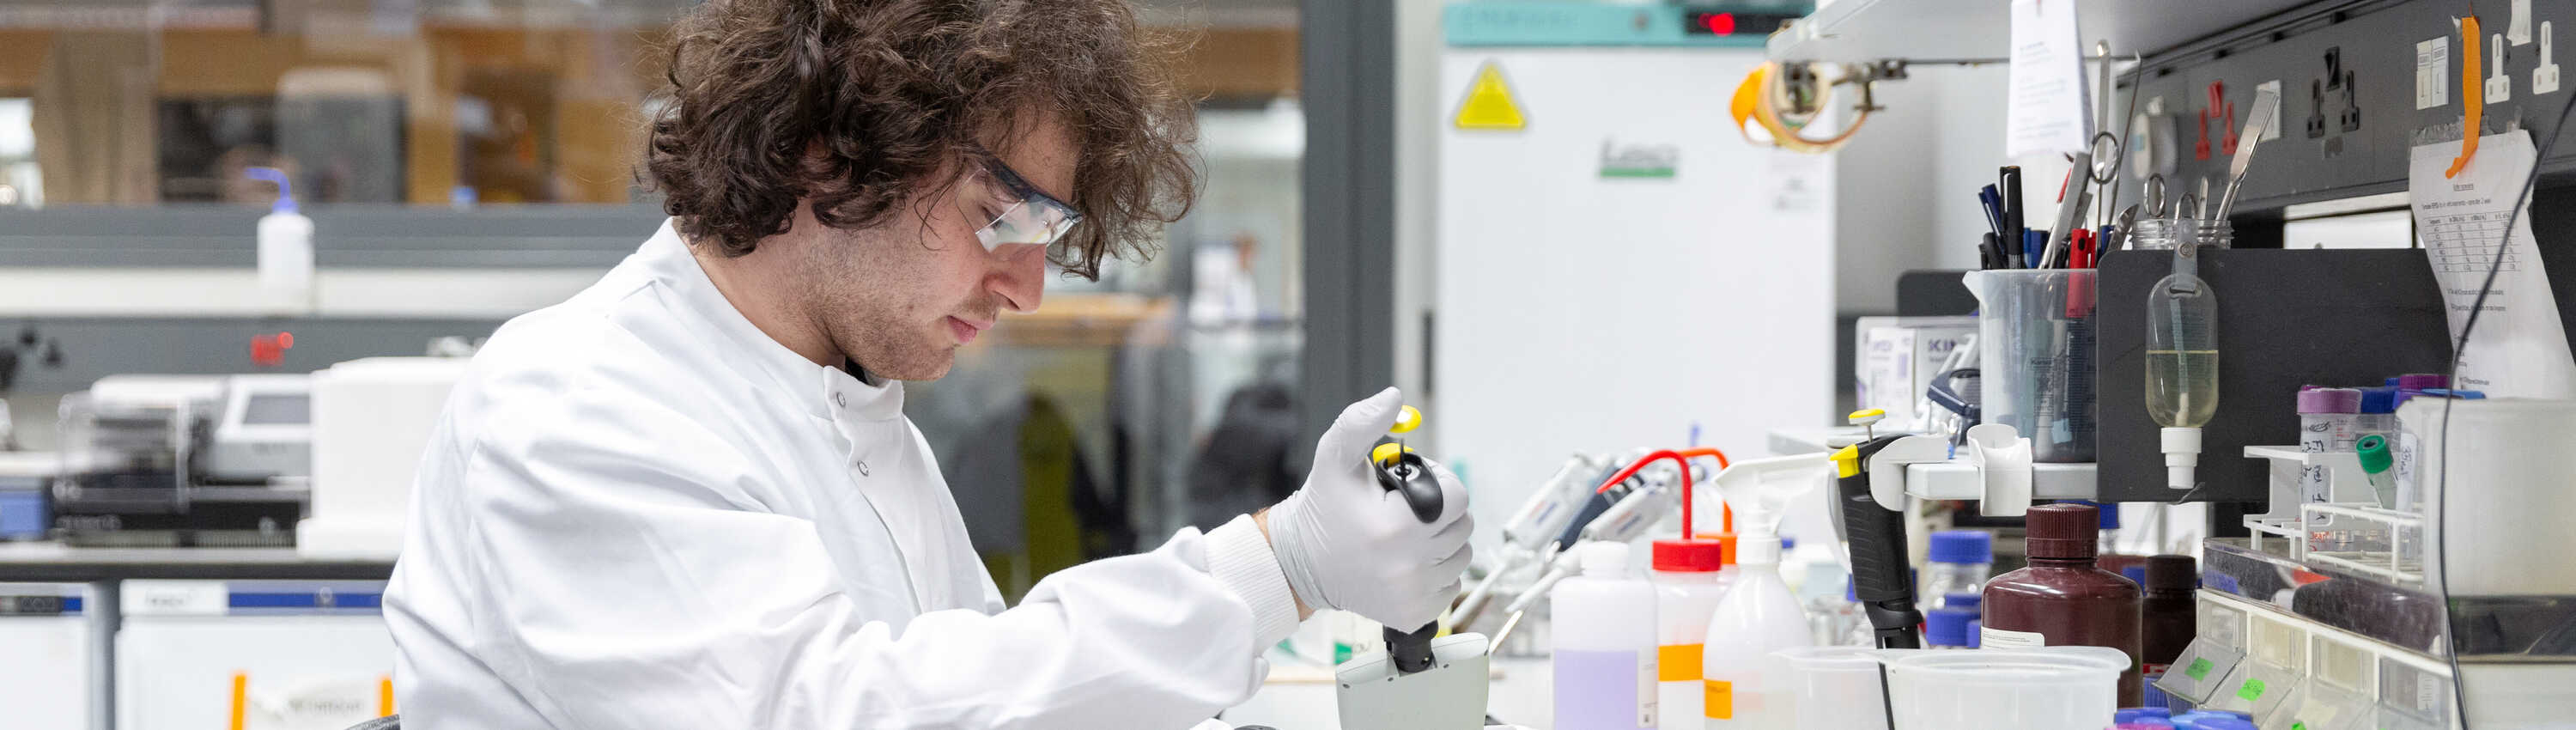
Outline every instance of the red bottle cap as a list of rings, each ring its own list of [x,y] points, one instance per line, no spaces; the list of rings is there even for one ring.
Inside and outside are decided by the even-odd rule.
[[[2026,552],[2029,558],[2056,559],[2093,559],[2098,549],[2098,510],[2092,505],[2069,503],[2033,505],[2026,515]]]
[[[1732,551],[1728,543],[1715,540],[1701,539],[1670,539],[1654,541],[1652,545],[1652,570],[1671,572],[1712,572],[1720,570]]]

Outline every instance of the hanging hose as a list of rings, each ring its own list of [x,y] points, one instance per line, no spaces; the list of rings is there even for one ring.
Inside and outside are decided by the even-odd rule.
[[[1723,452],[1715,448],[1703,447],[1682,450],[1660,450],[1651,452],[1609,478],[1596,490],[1596,494],[1604,492],[1633,476],[1652,462],[1669,459],[1679,464],[1682,507],[1682,539],[1696,539],[1696,534],[1693,529],[1693,487],[1689,459],[1715,456],[1722,470],[1731,464]],[[1724,519],[1724,529],[1732,530],[1731,511]]]

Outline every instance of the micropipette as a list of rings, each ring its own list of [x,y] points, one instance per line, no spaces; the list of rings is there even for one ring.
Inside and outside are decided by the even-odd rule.
[[[1468,626],[1480,615],[1501,579],[1530,564],[1545,565],[1563,547],[1556,541],[1577,518],[1598,484],[1593,479],[1603,466],[1590,455],[1578,453],[1570,457],[1514,514],[1502,529],[1503,539],[1502,553],[1495,566],[1461,601],[1451,615],[1451,627]]]

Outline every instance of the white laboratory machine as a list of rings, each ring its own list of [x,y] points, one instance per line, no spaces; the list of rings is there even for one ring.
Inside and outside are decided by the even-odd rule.
[[[380,612],[382,582],[131,580],[122,585],[123,624],[116,638],[116,726],[120,730],[188,730],[228,727],[244,730],[341,730],[362,721],[395,712],[391,688],[395,649]]]
[[[1762,40],[1782,19],[1803,15],[1806,3],[1642,4],[1517,2],[1452,4],[1444,9],[1438,112],[1436,303],[1430,358],[1442,422],[1433,448],[1472,479],[1478,521],[1497,525],[1557,468],[1565,451],[1681,442],[1701,423],[1699,444],[1757,457],[1769,426],[1824,422],[1833,411],[1835,388],[1835,227],[1832,156],[1784,152],[1747,142],[1728,116],[1729,95],[1763,57]]]
[[[93,725],[88,683],[91,677],[92,622],[85,610],[86,589],[81,585],[0,583],[0,655],[7,659],[0,662],[0,725],[16,730],[87,730]]]
[[[312,374],[313,441],[312,457],[313,495],[310,513],[297,527],[297,551],[311,558],[391,558],[399,551],[414,474],[451,389],[466,371],[467,357],[378,357],[343,362]]]
[[[213,421],[213,430],[200,461],[202,474],[209,480],[242,483],[261,483],[277,477],[302,477],[310,474],[312,438],[309,403],[312,379],[306,374],[257,374],[225,377],[226,388],[220,408]]]
[[[305,508],[308,440],[302,375],[134,375],[103,376],[87,390],[66,396],[59,407],[62,467],[51,494],[52,530],[68,543],[85,546],[285,546],[293,541],[292,527]]]

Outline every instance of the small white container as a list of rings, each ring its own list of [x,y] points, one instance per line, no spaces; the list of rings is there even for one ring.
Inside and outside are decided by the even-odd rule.
[[[1702,662],[1709,622],[1729,585],[1721,569],[1729,562],[1727,542],[1732,536],[1716,540],[1655,540],[1650,578],[1657,592],[1659,691],[1658,714],[1674,723],[1687,722],[1695,724],[1702,715],[1705,689]]]
[[[1572,730],[1649,730],[1659,727],[1657,707],[1659,684],[1655,585],[1627,573],[1628,547],[1623,543],[1594,542],[1577,547],[1580,573],[1559,583],[1549,595],[1552,611],[1554,727]]]
[[[1929,651],[1896,659],[1889,665],[1893,709],[1910,730],[2100,730],[2112,724],[2121,672],[2129,666],[2127,654],[2115,649],[2071,646],[2024,650]]]
[[[314,225],[312,219],[301,215],[286,172],[273,168],[253,167],[246,172],[250,177],[275,184],[279,193],[270,213],[256,223],[256,271],[261,288],[272,302],[289,312],[309,309],[313,303],[315,267]]]

